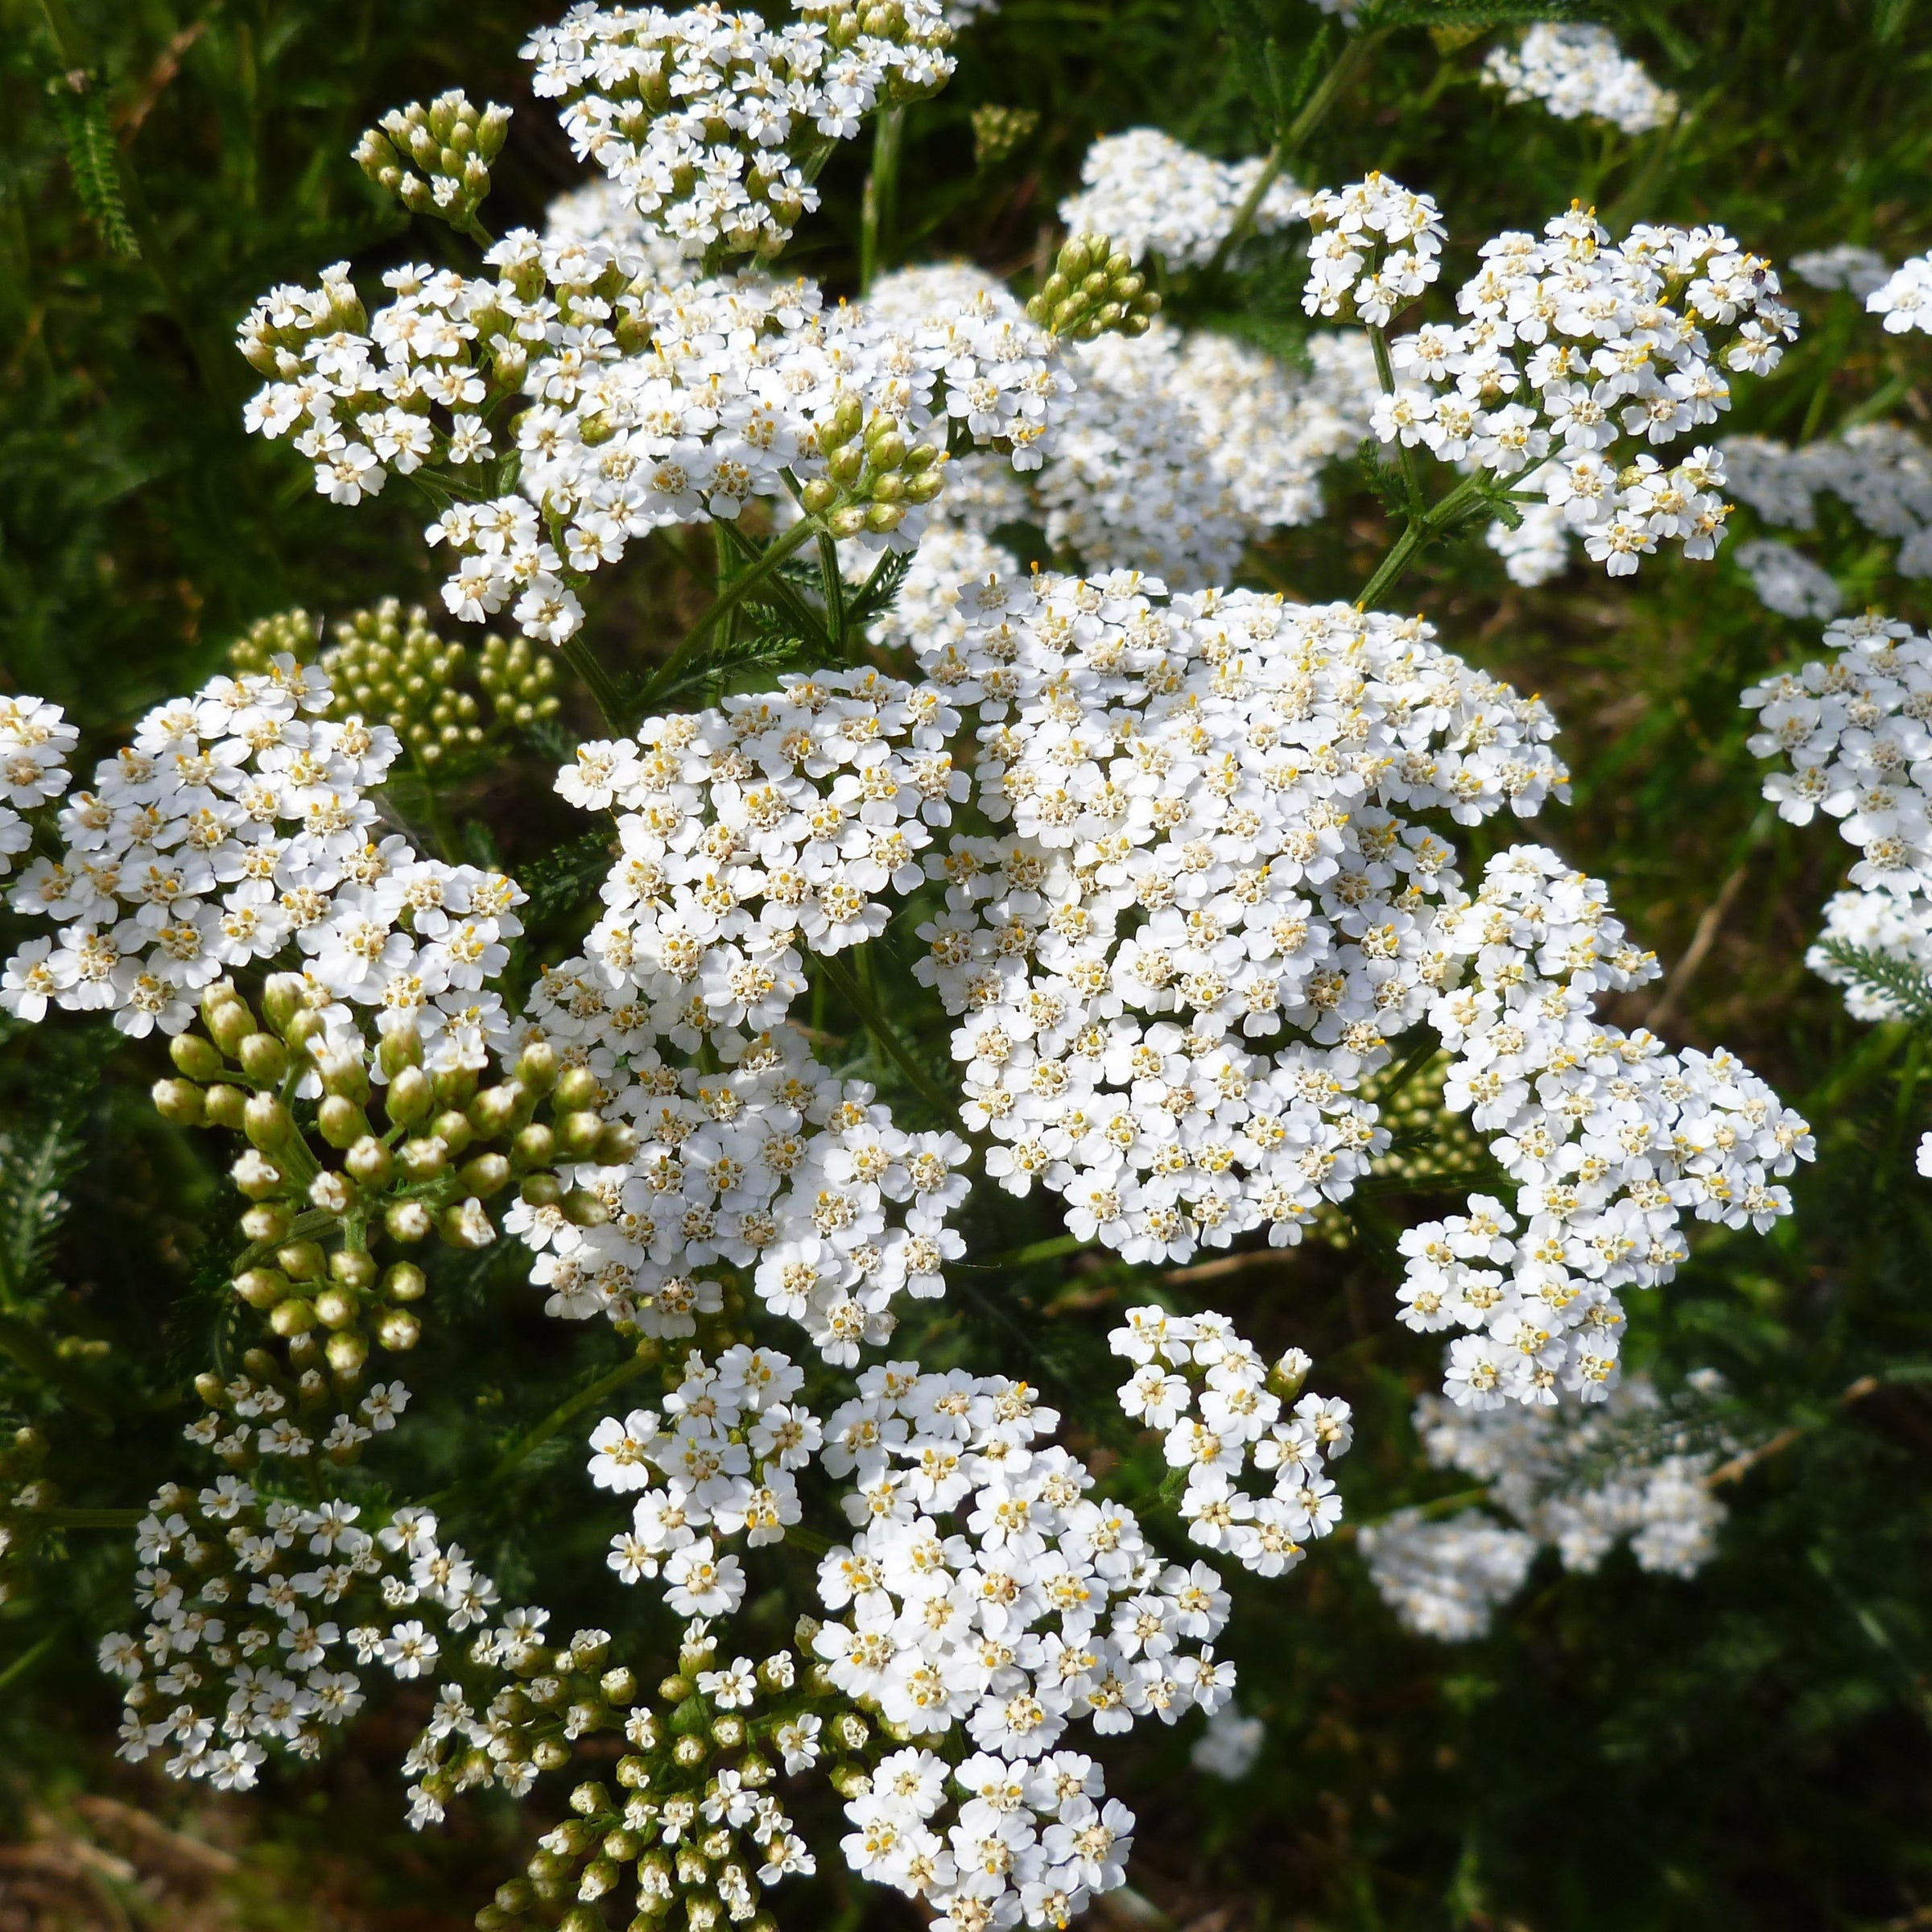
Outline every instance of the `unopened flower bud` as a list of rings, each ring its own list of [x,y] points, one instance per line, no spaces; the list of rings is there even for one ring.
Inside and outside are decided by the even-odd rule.
[[[407,1200],[390,1203],[384,1212],[384,1227],[392,1238],[408,1244],[426,1240],[433,1228],[430,1211],[422,1201]]]
[[[530,1174],[522,1183],[519,1191],[520,1199],[531,1207],[539,1208],[557,1206],[564,1199],[567,1191],[564,1184],[553,1173],[540,1172]]]
[[[443,1141],[450,1158],[454,1158],[460,1155],[473,1138],[473,1131],[466,1114],[452,1106],[437,1114],[430,1124],[430,1133]]]
[[[245,1111],[250,1096],[242,1089],[224,1082],[209,1087],[203,1096],[203,1108],[207,1124],[233,1130],[242,1127]]]
[[[391,1301],[405,1303],[420,1298],[427,1290],[427,1278],[422,1269],[411,1263],[398,1262],[390,1265],[382,1276],[381,1292]]]
[[[315,1296],[313,1303],[316,1316],[325,1327],[333,1330],[345,1329],[354,1322],[360,1311],[360,1300],[353,1292],[340,1286],[332,1286],[325,1288]]]
[[[308,1009],[308,984],[300,974],[279,973],[270,976],[264,984],[262,996],[263,1014],[271,1029],[286,1037],[287,1028],[298,1014]],[[298,619],[303,619],[303,613],[289,613]],[[258,668],[267,669],[266,659]],[[250,664],[242,668],[257,669]]]
[[[283,1042],[268,1032],[254,1032],[242,1038],[236,1056],[244,1071],[254,1079],[266,1084],[280,1082],[288,1068],[288,1051]]]
[[[815,477],[805,485],[801,493],[803,506],[808,514],[819,514],[828,509],[836,502],[838,493],[837,485],[828,477]]]
[[[553,1088],[559,1076],[559,1064],[555,1049],[544,1042],[537,1041],[524,1047],[514,1070],[514,1077],[532,1092],[541,1095]]]
[[[587,1159],[592,1154],[602,1135],[605,1124],[598,1113],[586,1108],[563,1114],[555,1122],[554,1130],[559,1154],[568,1159]]]
[[[423,1055],[421,1039],[412,1020],[405,1024],[385,1026],[378,1050],[378,1060],[384,1073],[393,1082],[405,1068],[419,1068]]]
[[[258,1149],[269,1152],[286,1144],[293,1135],[293,1122],[286,1107],[274,1095],[259,1094],[249,1097],[243,1109],[242,1127],[251,1143]]]
[[[284,1183],[281,1169],[261,1154],[252,1150],[241,1156],[231,1168],[231,1179],[245,1198],[260,1200],[279,1191]]]
[[[328,1268],[328,1258],[318,1243],[307,1240],[283,1245],[275,1255],[276,1264],[291,1280],[305,1282],[320,1279]]]
[[[236,1277],[232,1285],[237,1295],[252,1307],[262,1311],[270,1311],[289,1295],[291,1286],[287,1275],[275,1268],[258,1267],[248,1269]]]
[[[188,1080],[163,1080],[155,1082],[151,1090],[153,1102],[159,1115],[171,1124],[186,1127],[198,1127],[206,1121],[205,1098],[202,1089]]]
[[[549,1125],[534,1122],[518,1131],[511,1145],[510,1158],[513,1169],[519,1172],[550,1166],[555,1157],[554,1134]]]
[[[863,518],[864,528],[875,534],[887,534],[896,529],[903,520],[905,511],[898,503],[875,502],[865,510]]]
[[[345,1150],[368,1135],[369,1124],[360,1107],[341,1095],[327,1094],[317,1108],[317,1128],[324,1141],[336,1150]]]
[[[473,1197],[445,1208],[437,1220],[437,1232],[447,1244],[461,1249],[472,1250],[488,1246],[495,1238],[495,1230],[481,1201]]]
[[[308,1197],[313,1207],[340,1218],[353,1212],[358,1195],[354,1183],[345,1174],[325,1170],[316,1175],[308,1186]]]
[[[525,1091],[519,1084],[508,1083],[489,1088],[478,1094],[467,1109],[468,1118],[477,1136],[485,1140],[493,1138],[506,1131],[524,1098]]]
[[[376,1340],[382,1347],[390,1352],[402,1352],[413,1348],[420,1337],[421,1325],[417,1317],[406,1310],[393,1309],[385,1312],[376,1326]]]
[[[828,526],[835,538],[847,539],[858,535],[866,528],[866,512],[863,506],[849,505],[832,513],[827,520]]]
[[[404,1067],[393,1074],[384,1098],[384,1107],[390,1121],[407,1127],[414,1126],[428,1117],[434,1098],[428,1078],[415,1066]]]
[[[276,1303],[270,1313],[270,1324],[275,1333],[286,1339],[308,1333],[316,1324],[316,1313],[313,1307],[306,1298],[291,1296]]]
[[[593,1158],[598,1165],[613,1166],[627,1165],[634,1156],[637,1146],[637,1133],[627,1123],[607,1121],[600,1133],[593,1152]]]
[[[371,1134],[363,1134],[348,1148],[344,1163],[345,1170],[361,1186],[379,1191],[387,1187],[394,1176],[394,1162],[391,1151],[383,1141]]]
[[[398,1153],[402,1172],[409,1182],[419,1183],[435,1179],[447,1169],[449,1150],[440,1137],[434,1135],[414,1136],[402,1141]]]
[[[208,1040],[199,1034],[184,1031],[175,1036],[169,1044],[170,1056],[177,1070],[188,1080],[204,1084],[219,1079],[225,1067],[222,1058]]]
[[[486,1199],[502,1190],[510,1179],[510,1163],[505,1156],[493,1152],[478,1155],[465,1163],[459,1171],[458,1182],[469,1193]]]

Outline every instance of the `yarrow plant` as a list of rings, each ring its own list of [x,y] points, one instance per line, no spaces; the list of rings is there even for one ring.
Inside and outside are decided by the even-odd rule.
[[[1666,1043],[1659,966],[1539,819],[1571,790],[1552,711],[1392,605],[1406,572],[1468,526],[1527,584],[1564,568],[1573,541],[1618,580],[1669,545],[1694,565],[1716,555],[1736,493],[1763,522],[1806,527],[1819,493],[1914,504],[1902,431],[1872,425],[1823,446],[1699,441],[1798,333],[1769,263],[1719,227],[1626,226],[1582,205],[1484,241],[1449,311],[1444,209],[1384,174],[1307,190],[1298,145],[1341,85],[1310,73],[1265,155],[1217,161],[1149,128],[1100,138],[1024,278],[939,262],[875,272],[906,124],[990,5],[821,0],[782,24],[720,7],[576,6],[523,50],[591,184],[497,238],[480,214],[513,122],[456,91],[387,114],[355,151],[376,188],[475,245],[359,281],[348,262],[264,295],[237,335],[260,383],[243,419],[345,510],[390,490],[419,500],[443,608],[264,615],[196,691],[153,708],[76,783],[77,727],[38,697],[0,703],[0,872],[26,930],[0,976],[0,1006],[19,1025],[106,1023],[153,1057],[160,1118],[221,1137],[239,1212],[210,1239],[216,1317],[175,1473],[138,1517],[133,1620],[99,1646],[123,1702],[122,1756],[237,1790],[386,1704],[409,1723],[399,1807],[421,1829],[487,1791],[556,1819],[476,1918],[480,1929],[773,1926],[776,1889],[838,1860],[947,1932],[1066,1925],[1127,1879],[1137,1819],[1107,1784],[1112,1740],[1188,1720],[1197,1765],[1238,1777],[1264,1736],[1235,1703],[1243,1604],[1352,1542],[1401,1623],[1442,1639],[1480,1636],[1546,1548],[1581,1572],[1626,1542],[1643,1570],[1689,1577],[1715,1550],[1732,1433],[1712,1377],[1679,1394],[1626,1362],[1633,1295],[1668,1290],[1700,1232],[1769,1233],[1814,1145],[1807,1122],[1730,1051]],[[1785,816],[1836,815],[1863,854],[1814,958],[1868,1018],[1909,1009],[1926,938],[1932,644],[1876,616],[1833,625],[1832,656],[1752,690]],[[490,1470],[412,1488],[407,1354],[456,1381],[464,1313],[496,1297],[520,1321],[567,1323],[587,1377],[499,1466],[559,1440],[593,1500],[609,1629],[552,1620],[581,1579],[474,1558]],[[1338,1484],[1358,1422],[1302,1347],[1253,1344],[1191,1288],[1355,1228],[1428,1389],[1413,1416],[1429,1464],[1481,1490],[1363,1521]],[[1482,70],[1511,97],[1643,134],[1678,110],[1600,29],[1540,25]],[[1354,453],[1393,523],[1358,597],[1309,601],[1248,565],[1255,545],[1327,513],[1334,459]],[[782,258],[819,208],[821,171],[865,129],[873,138],[861,278],[844,297]],[[571,839],[514,868],[451,795],[532,753]],[[1118,1388],[1042,1371],[1019,1272],[1073,1254],[1100,1290],[1063,1304]],[[648,567],[706,577],[712,595],[649,663],[614,650],[615,614]],[[1761,537],[1736,554],[1774,609],[1831,615],[1832,578]],[[1204,295],[1264,274],[1300,337],[1222,331]],[[6,1534],[54,1508],[32,1441],[9,1451]],[[1870,298],[1897,333],[1913,312],[1908,266]],[[976,132],[988,171],[1027,137],[1017,120]],[[1372,1203],[1404,1187],[1430,1203],[1393,1225]],[[1369,9],[1342,63],[1396,26]]]

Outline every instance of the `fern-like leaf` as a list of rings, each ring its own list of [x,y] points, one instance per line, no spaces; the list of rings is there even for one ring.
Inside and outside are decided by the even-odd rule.
[[[89,218],[111,251],[127,260],[138,260],[141,251],[127,215],[117,148],[98,93],[83,81],[79,91],[68,80],[55,82],[56,102],[65,137],[70,172],[77,196]]]
[[[1835,939],[1827,939],[1820,942],[1819,950],[1861,989],[1893,1005],[1904,1017],[1922,1022],[1932,1019],[1932,977],[1909,963]]]

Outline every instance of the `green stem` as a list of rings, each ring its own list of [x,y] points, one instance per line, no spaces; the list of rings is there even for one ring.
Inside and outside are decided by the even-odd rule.
[[[1486,485],[1480,475],[1467,478],[1422,516],[1410,519],[1389,555],[1368,581],[1356,601],[1358,608],[1369,609],[1404,576],[1417,554],[1429,542],[1463,518],[1486,497]]]
[[[654,1349],[634,1354],[559,1406],[502,1453],[493,1468],[473,1486],[485,1489],[497,1489],[510,1473],[574,1418],[662,1361],[661,1352]],[[471,1485],[458,1484],[431,1500],[431,1506],[438,1506]]]
[[[860,292],[861,297],[869,293],[880,267],[882,237],[890,236],[894,224],[905,114],[904,105],[892,105],[881,109],[876,125],[873,166],[864,186],[861,210]]]
[[[1333,64],[1270,151],[1259,176],[1236,212],[1232,225],[1206,266],[1208,275],[1220,272],[1231,252],[1247,235],[1268,192],[1321,122],[1387,29],[1371,29],[1346,41]]]
[[[624,729],[625,707],[617,687],[580,630],[563,641],[559,650],[590,691],[607,729],[621,735]]]
[[[1397,463],[1403,480],[1409,510],[1412,518],[1423,514],[1423,497],[1414,448],[1398,436],[1397,440]],[[1364,325],[1371,344],[1380,388],[1384,395],[1393,398],[1397,392],[1386,329]]]
[[[892,1060],[899,1067],[914,1088],[942,1117],[960,1124],[954,1100],[939,1088],[899,1037],[854,973],[836,956],[817,955],[816,963]]]
[[[803,518],[765,551],[755,564],[723,588],[713,605],[644,687],[639,702],[646,708],[658,694],[673,686],[702,642],[721,619],[807,541],[818,536],[822,526],[815,518]]]
[[[4,1690],[24,1674],[54,1647],[58,1640],[59,1632],[50,1632],[23,1653],[0,1673],[0,1690]]]
[[[844,663],[846,657],[846,626],[844,589],[836,542],[828,531],[820,530],[818,543],[823,592],[826,606],[826,625],[831,654],[836,662]]]

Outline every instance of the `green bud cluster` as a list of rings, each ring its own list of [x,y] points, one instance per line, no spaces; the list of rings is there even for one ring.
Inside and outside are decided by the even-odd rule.
[[[461,642],[445,642],[430,626],[427,610],[390,598],[336,622],[332,645],[316,654],[320,625],[300,609],[260,619],[229,650],[230,663],[240,673],[263,673],[276,654],[287,653],[302,663],[314,658],[329,679],[335,696],[326,716],[340,722],[357,715],[395,730],[425,771],[448,770],[483,750],[493,736],[555,715],[560,706],[554,663],[521,636],[512,641],[487,634],[476,655],[473,691],[464,687],[472,655]]]
[[[417,101],[390,112],[361,137],[353,156],[369,178],[413,213],[433,216],[461,230],[469,228],[490,189],[489,167],[503,147],[511,110],[493,104],[480,113],[460,90],[450,90],[425,105]]]
[[[46,1439],[37,1428],[24,1426],[16,1429],[0,1448],[0,1604],[10,1601],[18,1592],[22,1575],[47,1528],[47,1514],[57,1501],[56,1484],[40,1474],[49,1448]]]
[[[1084,342],[1109,332],[1132,336],[1144,333],[1161,304],[1158,295],[1146,287],[1145,279],[1134,270],[1130,257],[1102,234],[1072,236],[1061,247],[1051,275],[1026,306],[1030,318],[1052,335]]]
[[[372,1249],[378,1241],[407,1249],[435,1236],[455,1249],[478,1249],[497,1238],[485,1203],[516,1183],[524,1199],[588,1226],[608,1216],[596,1194],[565,1187],[552,1170],[559,1162],[622,1164],[635,1148],[632,1129],[602,1118],[603,1088],[587,1068],[560,1069],[554,1050],[540,1042],[526,1047],[509,1080],[485,1088],[475,1068],[424,1069],[420,1036],[408,1022],[386,1029],[372,1067],[360,1045],[329,1044],[302,976],[276,973],[264,984],[260,1020],[229,980],[217,980],[203,994],[200,1030],[184,1030],[170,1045],[180,1077],[157,1082],[152,1096],[163,1117],[179,1125],[240,1131],[250,1144],[230,1172],[250,1206],[240,1223],[246,1242],[232,1282],[235,1294],[263,1317],[297,1373],[324,1364],[341,1389],[359,1381],[371,1343],[394,1352],[414,1347],[421,1327],[411,1306],[427,1291],[423,1269],[405,1258],[383,1265]],[[311,1126],[297,1119],[298,1088],[320,1086]]]
[[[836,399],[828,419],[818,426],[817,441],[827,471],[808,483],[801,494],[807,512],[823,516],[834,536],[849,539],[866,531],[884,535],[898,527],[910,506],[927,505],[941,493],[945,452],[935,444],[908,443],[902,421],[883,410],[875,411],[868,419],[857,398],[847,393]]]
[[[427,613],[419,605],[404,611],[396,599],[386,599],[374,609],[361,610],[335,625],[335,645],[319,659],[336,695],[332,712],[358,713],[394,730],[426,770],[481,750],[493,726],[522,724],[555,714],[561,702],[554,690],[555,668],[548,656],[536,656],[525,637],[508,643],[492,634],[483,641],[476,681],[492,702],[494,718],[486,725],[478,697],[460,683],[469,662],[468,649],[460,642],[446,642],[429,627]]]
[[[1038,110],[988,103],[974,109],[971,118],[976,166],[982,170],[995,167],[1007,159],[1035,131],[1040,118]]]
[[[1389,1129],[1392,1146],[1376,1162],[1376,1173],[1424,1187],[1436,1176],[1465,1174],[1485,1165],[1489,1158],[1487,1148],[1471,1125],[1467,1113],[1450,1112],[1443,1103],[1443,1090],[1451,1062],[1450,1054],[1439,1051],[1408,1075],[1393,1092],[1388,1091],[1399,1062],[1362,1079],[1360,1094],[1378,1108],[1380,1125]],[[1318,1207],[1308,1231],[1311,1236],[1342,1250],[1355,1245],[1355,1224],[1347,1211],[1325,1199]]]
[[[646,1690],[628,1668],[603,1670],[602,1632],[581,1633],[568,1649],[549,1653],[536,1645],[514,1665],[518,1681],[498,1694],[488,1709],[493,1753],[508,1745],[507,1762],[560,1769],[576,1739],[600,1728],[621,1728],[629,1748],[610,1771],[615,1790],[599,1778],[577,1784],[568,1799],[570,1815],[541,1839],[522,1875],[504,1884],[475,1918],[479,1932],[605,1932],[605,1906],[634,1893],[628,1932],[650,1932],[677,1918],[693,1932],[720,1932],[731,1924],[775,1932],[774,1921],[760,1908],[758,1871],[770,1855],[751,1830],[708,1820],[702,1808],[727,1773],[747,1793],[763,1791],[778,1776],[770,1740],[780,1725],[809,1707],[844,1701],[818,1684],[796,1690],[791,1654],[781,1651],[758,1668],[758,1710],[721,1710],[698,1688],[699,1674],[715,1665],[716,1639],[699,1624],[689,1627],[675,1671]],[[869,1726],[848,1708],[828,1724],[820,1740],[839,1755],[831,1777],[862,1791],[869,1781],[852,1756],[873,1740]],[[439,1800],[485,1769],[466,1761],[477,1748],[454,1736],[418,1748],[444,1754],[422,1781]],[[579,1652],[592,1639],[588,1662]]]
[[[937,53],[949,47],[954,36],[952,26],[942,21],[928,25],[910,22],[899,0],[807,0],[799,10],[804,21],[823,23],[830,46],[842,52],[863,38],[888,42],[901,48]],[[888,101],[902,102],[929,97],[945,85],[946,69],[939,67],[930,80],[916,82],[900,64],[891,65],[884,92]]]
[[[261,675],[268,671],[275,657],[286,654],[301,664],[315,658],[321,631],[321,621],[299,607],[257,619],[245,634],[231,644],[227,653],[231,669],[241,675]]]

